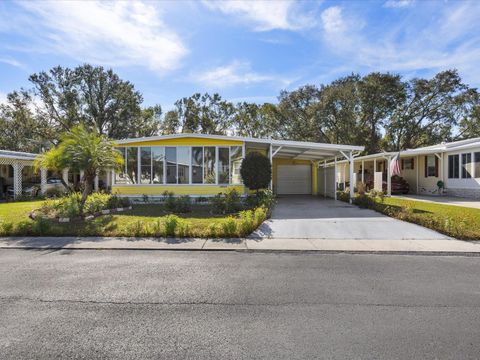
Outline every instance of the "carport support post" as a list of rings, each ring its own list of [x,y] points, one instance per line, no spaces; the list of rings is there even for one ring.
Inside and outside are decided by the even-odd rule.
[[[13,169],[13,173],[14,197],[15,199],[22,194],[22,170],[24,166],[24,165],[19,163],[15,163],[13,164],[12,165]]]
[[[326,199],[327,195],[327,176],[326,172],[327,174],[326,168],[327,170],[327,162],[328,161],[324,160],[324,196]]]
[[[271,167],[272,174],[269,187],[271,188],[269,189],[273,191],[273,159],[272,144],[270,144],[269,147],[269,156]]]
[[[362,168],[361,177],[361,182],[364,183],[364,161],[363,159],[361,164]]]
[[[337,158],[335,155],[334,164],[334,200],[337,200]]]
[[[45,168],[41,168],[40,171],[41,186],[40,190],[42,195],[45,195],[46,191],[47,179],[47,169]]]
[[[387,195],[390,196],[391,196],[391,161],[391,157],[390,155],[387,159]]]
[[[354,190],[355,184],[353,183],[354,165],[354,161],[353,152],[352,150],[349,154],[349,169],[350,187],[350,204],[352,204],[354,196]]]

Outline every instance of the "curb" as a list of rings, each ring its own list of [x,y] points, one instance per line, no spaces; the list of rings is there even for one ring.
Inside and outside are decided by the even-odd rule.
[[[458,252],[450,251],[387,251],[363,250],[365,251],[353,250],[352,251],[346,250],[284,250],[270,249],[225,249],[213,248],[209,249],[201,248],[133,248],[117,247],[105,248],[101,247],[97,248],[91,247],[58,247],[54,246],[48,247],[20,246],[0,246],[0,250],[7,250],[11,249],[18,250],[53,250],[58,251],[62,250],[101,251],[155,251],[178,252],[227,252],[250,253],[254,253],[277,254],[281,253],[288,254],[309,254],[332,255],[396,255],[419,256],[450,256],[473,257],[480,257],[480,252],[468,252],[460,251]]]

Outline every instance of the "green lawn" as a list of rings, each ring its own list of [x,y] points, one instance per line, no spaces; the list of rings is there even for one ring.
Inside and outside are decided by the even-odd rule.
[[[36,222],[28,218],[29,212],[41,205],[42,201],[31,201],[27,202],[0,203],[0,235],[5,236],[40,235],[63,236],[71,235],[78,236],[162,236],[164,231],[164,217],[168,214],[160,204],[135,204],[133,209],[125,212],[112,215],[103,215],[90,221],[66,223],[46,222]],[[214,215],[210,213],[210,207],[203,205],[192,205],[192,212],[185,214],[178,214],[179,217],[183,218],[188,230],[186,234],[177,232],[185,230],[178,229],[175,233],[181,236],[204,237],[219,237],[224,236],[223,225],[226,215]],[[234,214],[239,229],[240,220]],[[237,230],[237,234],[230,235],[239,235]]]
[[[374,210],[381,212],[393,217],[418,224],[460,239],[473,240],[480,239],[480,209],[469,208],[457,206],[434,203],[403,199],[385,197],[383,201],[379,198],[375,198],[375,203]]]

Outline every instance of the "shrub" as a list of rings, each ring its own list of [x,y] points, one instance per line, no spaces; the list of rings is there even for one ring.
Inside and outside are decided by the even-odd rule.
[[[164,232],[164,229],[162,221],[159,219],[156,220],[156,221],[152,223],[151,227],[151,231],[154,237],[159,237],[163,236]]]
[[[241,205],[240,202],[240,195],[236,189],[235,188],[231,188],[226,191],[225,196],[225,211],[228,213],[232,213],[237,211],[240,210]]]
[[[254,212],[254,216],[255,228],[257,227],[266,220],[267,216],[267,208],[266,208],[263,206],[256,208]]]
[[[226,211],[226,202],[225,198],[221,192],[213,197],[211,201],[212,205],[212,209],[213,213],[220,214],[224,214]]]
[[[34,222],[33,229],[35,233],[42,235],[44,235],[48,233],[51,227],[51,226],[50,222],[46,219],[42,217],[38,217]]]
[[[180,221],[179,217],[175,215],[166,215],[164,218],[164,234],[166,237],[171,236],[175,236],[175,232]]]
[[[218,228],[218,224],[214,222],[213,222],[208,225],[206,233],[206,236],[211,237],[216,237],[217,233],[219,229]]]
[[[11,235],[13,230],[13,223],[9,222],[4,222],[4,221],[0,223],[0,234],[4,236]]]
[[[245,210],[240,212],[239,217],[240,215],[239,226],[239,233],[243,236],[249,234],[255,229],[254,212],[251,210]]]
[[[132,235],[136,237],[143,236],[147,234],[148,234],[148,230],[146,229],[145,224],[140,220],[138,220],[131,223],[127,224],[126,228],[128,235]]]
[[[271,165],[270,159],[266,156],[260,153],[256,152],[250,152],[242,161],[240,171],[241,176],[244,184],[251,190],[257,191],[268,187],[272,178],[272,174]]]
[[[345,202],[349,202],[350,198],[350,193],[346,191],[337,191],[337,200],[343,201]]]
[[[55,187],[46,189],[44,196],[45,195],[48,198],[54,198],[62,196],[64,193],[64,191],[58,188]]]
[[[220,224],[221,224],[221,228],[223,232],[222,236],[232,237],[236,236],[237,230],[237,223],[236,219],[230,216],[222,220]]]
[[[103,193],[95,192],[97,193],[93,193],[88,196],[84,206],[84,213],[88,214],[92,214],[97,213],[103,210],[108,209],[109,201],[111,197],[111,195]]]
[[[183,237],[189,236],[190,234],[190,230],[191,228],[189,222],[183,219],[179,219],[177,225],[177,232],[178,236]]]
[[[77,217],[81,215],[80,210],[80,206],[82,194],[74,192],[57,200],[58,202],[58,216],[61,217],[71,217],[69,218]]]
[[[204,204],[209,202],[209,198],[201,196],[195,198],[195,202],[199,204]]]
[[[176,212],[180,213],[184,213],[191,212],[191,200],[190,196],[186,195],[184,195],[175,199],[175,205],[174,207]]]
[[[166,210],[170,212],[174,212],[175,211],[176,203],[175,199],[174,194],[173,192],[165,191],[163,194],[163,202]]]
[[[149,196],[147,194],[143,194],[142,196],[143,200],[144,203],[148,203],[149,201]]]
[[[275,206],[276,202],[276,197],[272,190],[268,189],[265,189],[259,193],[259,202],[258,206],[262,206],[265,207],[270,210]]]

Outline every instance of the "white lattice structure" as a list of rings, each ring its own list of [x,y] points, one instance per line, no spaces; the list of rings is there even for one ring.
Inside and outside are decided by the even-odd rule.
[[[22,186],[23,178],[22,171],[25,166],[33,166],[33,162],[37,155],[32,153],[19,152],[0,150],[0,165],[11,165],[13,169],[13,181],[14,197],[17,197],[22,194]],[[41,192],[45,191],[47,179],[47,173],[45,169],[41,169]]]

